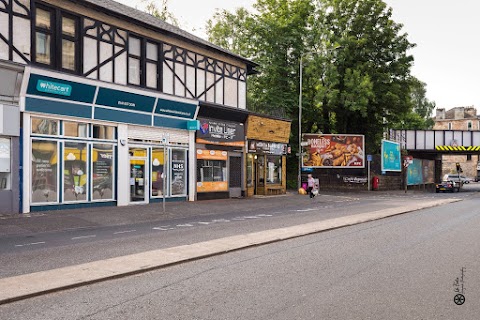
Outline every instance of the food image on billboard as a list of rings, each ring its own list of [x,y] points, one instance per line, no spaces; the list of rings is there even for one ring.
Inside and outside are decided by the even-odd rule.
[[[304,153],[302,163],[303,167],[324,168],[365,168],[364,151],[364,135],[326,134],[303,134],[302,136]]]

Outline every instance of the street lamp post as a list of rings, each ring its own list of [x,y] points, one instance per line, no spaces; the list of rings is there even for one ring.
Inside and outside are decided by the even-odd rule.
[[[298,123],[299,121],[298,128],[298,147],[299,145],[298,154],[298,191],[301,187],[301,180],[302,158],[303,158],[302,151],[302,145],[301,147],[302,139],[302,125],[301,121],[302,117],[302,95],[303,61],[303,55],[302,53],[300,57],[299,70],[299,77],[300,75],[299,84],[299,102]]]

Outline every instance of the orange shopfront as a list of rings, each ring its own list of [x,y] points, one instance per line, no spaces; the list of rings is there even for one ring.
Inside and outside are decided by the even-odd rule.
[[[245,132],[243,123],[215,119],[199,118],[200,124],[200,128],[197,132],[196,137],[196,151],[197,175],[196,194],[198,200],[229,198],[241,197],[244,193],[243,176],[243,164],[245,145]]]

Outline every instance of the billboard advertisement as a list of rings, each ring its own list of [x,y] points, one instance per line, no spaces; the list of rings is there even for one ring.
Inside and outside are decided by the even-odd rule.
[[[304,152],[302,163],[302,167],[313,168],[365,168],[364,139],[364,135],[332,134],[302,134],[302,144]]]
[[[400,144],[396,142],[386,140],[382,140],[381,150],[382,154],[381,161],[381,171],[395,171],[399,172],[402,170],[401,165],[401,157]]]
[[[413,163],[408,166],[407,173],[407,184],[410,185],[419,185],[423,183],[423,177],[422,160],[420,159],[413,159]]]

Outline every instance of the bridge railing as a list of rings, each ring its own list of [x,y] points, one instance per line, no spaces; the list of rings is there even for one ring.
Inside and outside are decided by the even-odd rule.
[[[444,130],[401,130],[391,129],[389,132],[389,140],[395,141],[400,143],[402,149],[411,150],[432,150],[449,151],[447,150],[440,150],[439,147],[449,146],[452,147],[465,147],[465,151],[473,151],[473,148],[467,149],[470,147],[480,147],[480,131]]]

